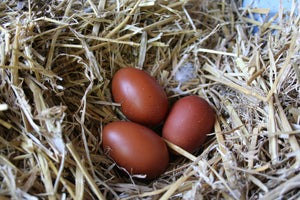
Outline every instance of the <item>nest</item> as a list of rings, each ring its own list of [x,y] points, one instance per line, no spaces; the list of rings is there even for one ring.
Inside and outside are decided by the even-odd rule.
[[[99,1],[63,0],[19,1],[3,0],[0,4],[0,152],[0,199],[201,199],[296,199],[300,197],[299,188],[300,176],[299,172],[300,160],[299,135],[300,131],[300,51],[299,16],[295,14],[298,8],[295,0],[290,11],[283,12],[281,5],[277,15],[262,22],[256,21],[253,15],[268,14],[268,9],[242,8],[239,2],[226,0],[173,0]],[[168,169],[158,178],[148,181],[137,179],[121,172],[116,164],[106,156],[101,147],[101,134],[103,126],[113,121],[124,120],[119,105],[113,102],[110,85],[114,72],[123,67],[136,67],[150,73],[164,88],[171,103],[186,95],[198,95],[208,100],[216,113],[214,131],[200,149],[192,153],[187,153],[168,143],[169,147],[179,152],[182,156],[172,156]],[[254,27],[258,27],[258,31],[253,33]]]

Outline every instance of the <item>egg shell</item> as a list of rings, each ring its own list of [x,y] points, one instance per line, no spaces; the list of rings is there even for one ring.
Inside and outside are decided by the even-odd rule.
[[[169,159],[169,154],[168,149],[165,143],[162,138],[149,128],[139,124],[132,122],[122,121],[110,123],[104,127],[102,134],[103,147],[105,152],[121,167],[126,169],[130,174],[137,175],[146,175],[146,179],[152,179],[158,176],[164,172],[168,165]]]
[[[155,79],[145,72],[141,70],[134,68],[122,68],[115,73],[112,82],[112,91],[113,97],[115,102],[121,103],[121,111],[129,120],[145,125],[153,126],[158,124],[164,120],[168,111],[168,101],[166,93],[162,87]]]
[[[212,131],[214,123],[214,113],[212,109],[206,100],[200,97],[196,96],[188,96],[182,98],[175,103],[171,109],[166,119],[165,123],[163,127],[162,136],[169,141],[189,152],[194,151],[202,145],[206,139],[208,134]]]

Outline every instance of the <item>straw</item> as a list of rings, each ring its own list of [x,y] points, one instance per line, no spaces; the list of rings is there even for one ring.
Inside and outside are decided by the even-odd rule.
[[[284,10],[282,4],[278,6],[279,12],[263,22],[258,20],[270,14],[270,8],[242,7],[240,1],[210,0],[142,0],[128,1],[118,0],[82,1],[78,0],[18,1],[1,0],[0,5],[0,194],[1,199],[156,199],[298,199],[300,155],[299,137],[300,129],[300,71],[299,10],[296,1],[292,1],[290,10]],[[138,176],[124,173],[121,167],[102,150],[102,130],[108,123],[127,120],[120,108],[122,104],[114,102],[111,87],[112,80],[117,70],[125,67],[132,67],[141,69],[152,76],[166,91],[170,107],[180,98],[190,95],[197,95],[207,100],[215,112],[215,124],[206,141],[195,152],[188,152],[169,141],[164,140],[171,151],[180,155],[170,155],[168,168],[159,176],[152,180],[145,180]],[[152,129],[160,135],[163,123]]]

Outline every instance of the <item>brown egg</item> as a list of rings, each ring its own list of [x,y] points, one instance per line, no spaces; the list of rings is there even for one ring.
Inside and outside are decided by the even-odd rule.
[[[169,141],[179,146],[187,151],[191,152],[195,150],[203,144],[206,139],[208,134],[212,131],[214,123],[214,113],[212,109],[206,100],[197,96],[188,96],[184,97],[176,102],[171,109],[164,124],[162,136]]]
[[[158,176],[164,172],[168,165],[169,159],[169,155],[167,147],[165,143],[162,138],[150,129],[142,125],[132,122],[122,121],[114,122],[109,124],[104,127],[102,135],[103,139],[103,147],[105,152],[121,167],[126,169],[128,173],[135,175],[146,175],[146,179],[150,179],[154,178]]]
[[[116,72],[113,78],[112,83],[112,92],[115,102],[121,103],[121,110],[124,115],[130,120],[141,124],[148,125],[156,125],[163,121],[168,111],[168,102],[166,93],[156,80],[145,72],[141,70],[134,68],[122,68]]]

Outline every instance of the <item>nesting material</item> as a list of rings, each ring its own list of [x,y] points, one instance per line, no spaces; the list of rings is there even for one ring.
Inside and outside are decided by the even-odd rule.
[[[299,8],[294,0],[291,10],[286,12],[282,10],[274,17],[263,23],[254,20],[253,13],[268,14],[268,9],[241,8],[240,2],[225,0],[178,0],[94,1],[66,0],[20,1],[2,0],[0,4],[0,191],[0,199],[163,199],[296,199],[300,197],[299,189],[300,149],[299,144],[300,122],[300,17],[295,14]],[[202,147],[191,154],[166,141],[169,147],[183,156],[172,156],[167,171],[155,180],[147,181],[122,173],[114,162],[106,156],[101,147],[101,130],[107,123],[125,119],[119,109],[120,105],[113,102],[110,85],[114,73],[121,67],[135,67],[145,70],[165,88],[171,104],[185,95],[198,95],[209,101],[216,114],[214,131]],[[258,32],[252,33],[254,26],[258,26]],[[162,127],[155,127],[158,133]]]

